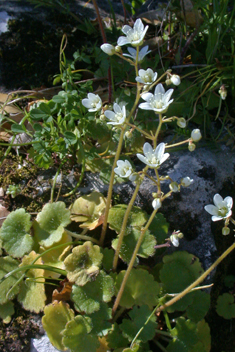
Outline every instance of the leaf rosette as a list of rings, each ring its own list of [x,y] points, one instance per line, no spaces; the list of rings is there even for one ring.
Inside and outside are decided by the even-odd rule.
[[[67,271],[67,276],[69,281],[75,283],[79,286],[84,286],[88,282],[95,279],[94,278],[98,275],[101,264],[102,263],[103,255],[100,251],[100,247],[96,245],[93,246],[92,242],[88,241],[83,244],[84,245],[77,246],[73,249],[71,254],[65,259],[64,264]]]

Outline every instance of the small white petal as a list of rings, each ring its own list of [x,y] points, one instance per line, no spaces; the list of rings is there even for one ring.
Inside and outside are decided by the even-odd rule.
[[[223,206],[223,199],[219,194],[215,194],[213,198],[213,203],[214,201],[215,206],[219,208]]]
[[[207,205],[203,208],[211,215],[218,215],[218,208],[216,206],[209,204],[211,205]]]

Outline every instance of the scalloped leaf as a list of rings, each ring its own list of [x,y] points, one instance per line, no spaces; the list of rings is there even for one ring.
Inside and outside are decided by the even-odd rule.
[[[28,310],[32,312],[38,313],[44,309],[45,305],[46,298],[44,282],[45,282],[44,274],[44,270],[36,268],[37,269],[33,269],[27,270],[26,275],[26,280],[22,283],[18,297],[18,301],[23,304],[24,309]],[[21,268],[25,265],[30,265],[33,261],[38,255],[33,250],[29,255],[24,257],[20,266]],[[43,264],[42,258],[39,258],[35,264]]]
[[[67,303],[60,301],[61,302],[55,301],[44,308],[44,315],[42,318],[42,323],[43,327],[47,334],[53,346],[60,350],[65,351],[67,349],[62,342],[62,336],[61,332],[65,329],[66,324],[74,318],[74,312]]]
[[[101,302],[109,302],[114,294],[114,285],[113,280],[111,276],[105,274],[105,272],[101,270],[95,281],[92,282],[88,282],[85,286],[81,286],[73,285],[71,298],[75,305],[75,309],[79,312],[85,312],[86,314],[90,314],[100,309]]]
[[[92,326],[88,319],[83,316],[79,315],[74,318],[74,319],[67,323],[65,328],[62,332],[63,337],[62,341],[65,346],[70,349],[71,352],[96,352],[96,351],[100,344],[98,338],[94,335],[90,333],[92,328]]]
[[[135,337],[141,328],[143,328],[136,341],[138,343],[142,341],[142,342],[146,342],[150,340],[154,337],[155,333],[155,329],[157,328],[156,317],[157,316],[153,315],[146,325],[146,322],[148,319],[152,312],[147,305],[143,305],[140,307],[134,306],[132,310],[129,313],[129,315],[130,319],[123,319],[121,326],[120,324],[120,329],[121,329],[124,337],[125,337],[131,342]]]
[[[118,233],[120,233],[121,228],[124,216],[127,208],[127,204],[118,204],[111,208],[109,212],[108,219],[109,227],[113,230],[114,230]],[[128,220],[126,228],[126,235],[130,233],[131,231],[131,227],[136,227],[140,229],[147,222],[148,218],[148,217],[147,213],[136,206],[133,206],[128,218]]]
[[[101,302],[99,311],[97,311],[93,313],[89,316],[91,318],[92,322],[92,333],[98,336],[102,336],[107,335],[108,331],[111,330],[112,326],[110,322],[108,321],[112,319],[112,309],[108,307],[109,306],[105,303]]]
[[[154,218],[149,227],[149,231],[154,235],[156,239],[158,244],[165,243],[165,239],[169,237],[168,232],[169,224],[161,213],[157,213]]]
[[[64,230],[64,226],[65,227],[71,222],[70,217],[70,210],[66,209],[65,203],[60,201],[55,203],[49,203],[44,206],[41,212],[37,215],[36,219],[33,224],[34,232],[35,236],[37,239],[40,245],[47,248],[52,246],[55,243],[61,241]]]
[[[22,276],[22,272],[17,272],[10,276],[6,279],[0,283],[0,305],[4,304],[8,301],[13,299],[16,295],[19,292],[21,283],[16,285],[12,290],[11,289],[16,283],[18,279]],[[19,262],[15,259],[14,259],[9,256],[5,257],[0,257],[0,279],[1,279],[8,273],[18,268],[19,264]],[[11,291],[9,292],[10,289]]]
[[[125,287],[124,292],[120,301],[120,306],[127,308],[131,308],[135,305],[147,305],[150,309],[158,303],[158,296],[160,289],[159,283],[155,281],[152,275],[145,270],[141,269],[132,269],[132,270],[129,276]],[[122,282],[126,271],[121,271],[117,276],[116,280],[115,285],[116,292],[118,292],[120,288]]]
[[[100,251],[100,247],[98,245],[94,245],[89,240],[82,245],[77,246],[73,249],[71,254],[65,259],[64,264],[67,271],[67,276],[69,281],[75,283],[79,286],[84,286],[88,282],[93,280],[98,275],[101,264],[102,263],[103,255]]]
[[[234,295],[233,295],[229,293],[224,293],[224,294],[219,296],[217,302],[216,310],[217,314],[221,316],[226,319],[230,319],[235,318],[235,310]]]
[[[26,213],[24,208],[12,212],[8,215],[5,221],[4,221],[0,230],[0,237],[2,240],[2,246],[11,256],[15,258],[22,257],[27,253],[31,251],[33,247],[34,241],[30,233],[31,223],[30,218],[30,214]]]
[[[65,232],[64,232],[60,241],[52,246],[48,248],[45,248],[41,246],[39,249],[39,253],[41,254],[46,250],[53,248],[52,250],[42,255],[42,259],[44,264],[48,265],[62,269],[64,269],[64,261],[63,263],[64,258],[66,258],[70,251],[72,246],[70,245],[66,245],[66,243],[71,242],[72,242],[72,237]],[[61,275],[58,273],[54,273],[56,272],[46,270],[44,275],[47,277],[57,278]],[[63,244],[65,244],[65,246],[62,246],[58,248],[56,247]]]
[[[181,292],[193,282],[204,272],[198,258],[191,254],[185,251],[178,251],[163,257],[163,265],[160,271],[160,279],[163,285],[164,292],[168,293],[172,293],[176,294]],[[192,304],[195,292],[191,292],[177,302],[171,306],[167,308],[167,312],[173,312],[176,310],[182,311]]]
[[[11,317],[14,313],[15,312],[14,308],[14,304],[10,301],[2,305],[0,305],[0,317],[3,321],[4,324],[6,324],[10,323],[11,319]]]
[[[176,324],[175,328],[171,330],[172,337],[174,337],[167,347],[167,352],[194,352],[198,351],[203,352],[210,352],[210,330],[208,324],[204,320],[196,324],[191,321],[186,319],[182,317],[176,318]]]
[[[121,350],[128,346],[129,344],[129,343],[128,339],[123,336],[121,330],[120,331],[120,326],[116,323],[115,322],[112,326],[112,330],[109,333],[107,337],[108,344],[111,349],[121,349]]]
[[[98,192],[92,192],[91,194],[80,197],[76,200],[70,208],[71,212],[71,221],[82,222],[84,223],[78,226],[82,228],[86,228],[92,230],[103,223],[103,216],[106,206],[106,200],[102,194]]]
[[[192,304],[188,306],[186,312],[189,319],[195,322],[198,322],[204,318],[208,311],[210,307],[210,295],[207,293],[203,291],[195,291],[194,293],[193,300]]]
[[[131,228],[131,232],[126,236],[124,236],[122,244],[120,249],[119,256],[124,262],[129,263],[130,261],[137,242],[141,234],[140,230],[135,228]],[[153,256],[155,252],[156,238],[152,235],[150,235],[149,231],[146,231],[142,242],[137,255],[144,258],[148,258],[149,256]],[[115,251],[116,250],[118,241],[118,237],[112,241],[112,247]],[[138,262],[138,258],[137,257],[135,263],[137,266]]]

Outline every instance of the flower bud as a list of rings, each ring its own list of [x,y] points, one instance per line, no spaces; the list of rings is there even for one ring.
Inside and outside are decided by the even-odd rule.
[[[172,83],[171,80],[172,79],[166,79],[165,83],[166,85],[170,85]]]
[[[194,142],[198,142],[202,137],[201,133],[199,129],[194,129],[191,133],[191,137]]]
[[[223,227],[222,230],[222,235],[227,236],[225,235],[229,235],[230,231],[231,230],[227,227]]]
[[[170,79],[171,83],[177,86],[181,83],[181,81],[180,76],[179,76],[175,74],[173,74]]]
[[[121,46],[117,46],[119,45],[115,46],[115,52],[120,53],[122,52],[122,50]]]
[[[129,137],[130,139],[132,135],[132,131],[126,131],[125,133],[125,137],[129,139]]]
[[[172,192],[179,192],[179,186],[177,182],[173,182],[171,183],[170,183],[169,187]]]
[[[100,115],[100,120],[103,121],[107,120],[106,119],[105,115],[103,114]]]
[[[227,96],[227,91],[224,85],[222,85],[219,90],[218,93],[219,93],[222,100],[225,100]]]
[[[130,96],[131,94],[131,90],[129,88],[125,88],[124,91],[125,95]]]
[[[177,118],[177,125],[181,128],[185,128],[186,126],[186,120],[183,118]]]
[[[196,149],[196,145],[193,143],[189,143],[188,148],[189,151],[191,152],[195,150]]]
[[[113,45],[106,43],[105,43],[100,46],[101,50],[107,54],[107,55],[111,56],[115,54],[115,47]]]
[[[193,179],[190,179],[190,177],[185,177],[181,179],[181,184],[183,187],[187,187],[191,185],[192,182],[193,184]]]
[[[159,198],[155,198],[152,203],[153,209],[155,210],[159,209],[162,205],[161,200]]]

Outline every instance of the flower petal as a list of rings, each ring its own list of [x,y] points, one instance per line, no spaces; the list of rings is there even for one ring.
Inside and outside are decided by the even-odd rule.
[[[164,95],[165,94],[165,90],[162,84],[160,82],[156,87],[154,93],[154,95],[160,95],[158,94]]]
[[[154,153],[157,159],[161,160],[162,157],[164,153],[165,149],[165,143],[160,143],[155,150],[155,151]]]
[[[153,94],[148,92],[146,93],[145,93],[141,96],[143,100],[144,99],[145,101],[149,101],[153,96]]]
[[[143,150],[144,154],[148,159],[152,157],[154,153],[152,146],[147,142],[146,142],[143,147]]]
[[[153,110],[153,109],[150,105],[150,104],[146,102],[147,103],[141,103],[139,106],[139,108],[146,110]]]
[[[223,205],[223,199],[219,194],[215,194],[213,198],[213,201],[216,207],[221,208]]]
[[[216,216],[212,216],[212,220],[213,222],[218,221],[224,219],[222,217]]]
[[[141,154],[137,153],[136,155],[140,161],[144,162],[143,163],[148,165],[148,163],[146,157],[145,157]]]
[[[163,99],[165,103],[168,103],[169,99],[170,99],[172,94],[173,94],[174,90],[175,89],[170,89],[165,93],[164,98],[165,99]]]
[[[122,36],[118,38],[117,44],[118,46],[122,46],[126,44],[129,44],[130,42],[126,37]]]
[[[224,201],[229,209],[231,209],[233,206],[233,198],[229,196],[225,198]]]
[[[207,205],[203,208],[211,215],[219,216],[218,215],[218,208],[216,206],[209,204],[211,205]]]
[[[122,31],[126,36],[131,29],[132,31],[132,27],[129,26],[129,25],[125,25],[122,27]]]

